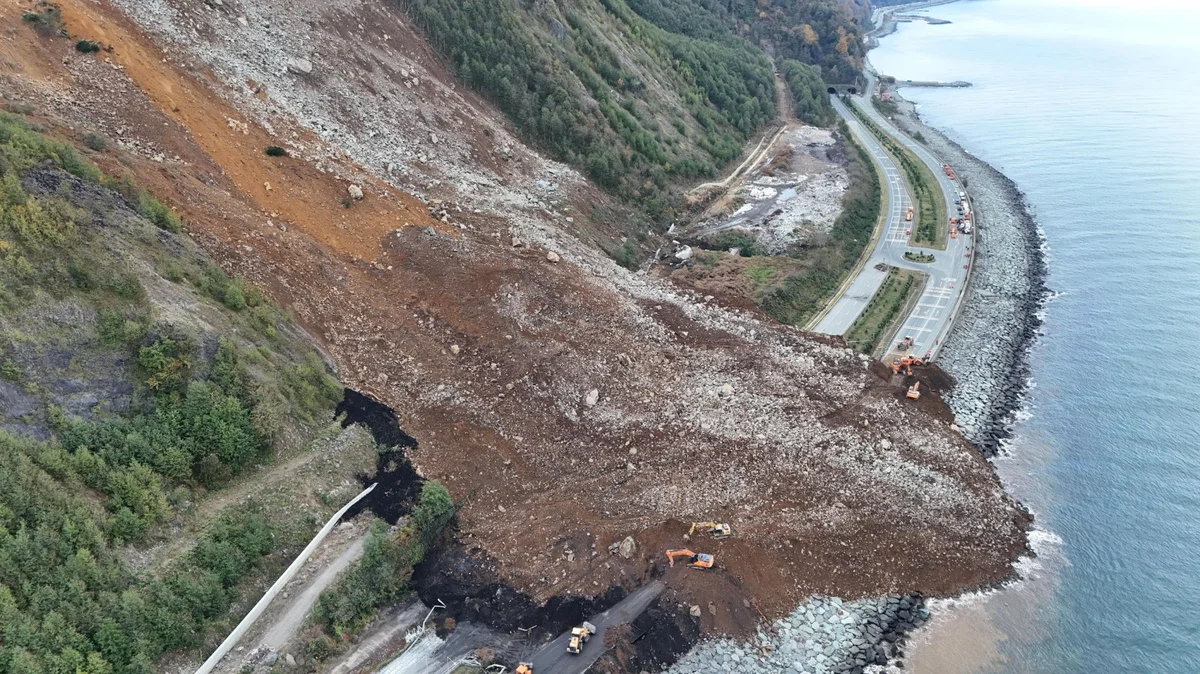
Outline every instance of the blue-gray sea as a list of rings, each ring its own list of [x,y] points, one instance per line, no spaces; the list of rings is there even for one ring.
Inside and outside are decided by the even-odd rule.
[[[916,102],[922,118],[1007,175],[1025,192],[1048,245],[1049,287],[1058,294],[1046,306],[1044,332],[1031,352],[1032,386],[1025,416],[998,467],[1007,484],[1037,514],[1039,558],[1021,564],[1029,580],[1009,589],[944,605],[931,627],[917,637],[909,671],[1046,673],[1103,672],[1200,673],[1200,139],[1200,2],[1157,0],[965,0],[921,12],[951,22],[947,25],[903,24],[869,56],[879,71],[906,79],[971,81],[970,89],[904,89],[901,95]]]

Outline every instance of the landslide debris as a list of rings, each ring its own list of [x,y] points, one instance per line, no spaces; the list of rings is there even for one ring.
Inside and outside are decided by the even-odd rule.
[[[784,614],[809,594],[944,594],[1001,580],[1024,545],[1025,515],[1005,493],[985,460],[943,422],[905,403],[903,394],[842,343],[782,326],[753,311],[724,308],[651,277],[617,267],[594,243],[617,234],[603,214],[622,213],[571,169],[539,157],[507,132],[496,110],[465,93],[390,5],[260,2],[240,8],[255,21],[242,24],[233,10],[182,0],[120,0],[127,16],[74,0],[64,1],[66,30],[115,47],[100,57],[68,54],[68,41],[21,34],[30,51],[6,53],[28,66],[10,82],[22,95],[44,91],[53,77],[71,97],[120,95],[128,104],[105,108],[110,124],[126,129],[119,162],[168,188],[192,235],[231,269],[264,286],[323,343],[346,385],[389,404],[418,445],[409,457],[418,471],[469,500],[459,515],[458,538],[477,560],[479,577],[525,594],[535,603],[554,597],[596,598],[659,574],[683,597],[698,597],[704,630],[747,631],[760,614]],[[717,557],[717,569],[707,575],[681,566],[664,570],[663,549],[681,546],[689,521],[728,520],[738,534],[729,540],[689,542]],[[252,161],[288,161],[289,194],[306,194],[314,212],[281,206],[275,192],[245,187]],[[235,127],[171,109],[163,82],[238,121]],[[345,183],[334,176],[358,171],[355,162],[383,186],[344,209]],[[88,106],[46,104],[48,123],[92,120]],[[317,49],[311,74],[287,73],[286,60]],[[164,162],[124,154],[148,144],[163,148]],[[638,549],[628,560],[607,550],[631,535]],[[291,158],[266,158],[262,147],[286,141]],[[418,195],[441,224],[414,209],[402,190]],[[103,74],[122,83],[99,91],[93,78],[101,61]],[[137,22],[161,42],[155,46],[130,22]],[[377,204],[360,222],[355,217],[361,204]],[[495,160],[496,145],[513,159]]]

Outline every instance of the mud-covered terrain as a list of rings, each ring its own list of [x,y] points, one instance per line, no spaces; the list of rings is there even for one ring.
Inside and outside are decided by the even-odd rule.
[[[728,520],[736,535],[718,543],[699,536],[689,544],[717,556],[717,569],[705,575],[678,565],[662,575],[675,592],[718,607],[700,620],[705,630],[747,631],[761,614],[780,615],[814,592],[852,597],[888,593],[946,594],[999,581],[1024,545],[1025,516],[1003,491],[987,462],[940,417],[906,402],[901,385],[889,382],[839,342],[778,325],[750,310],[730,309],[613,263],[595,244],[620,236],[608,218],[624,213],[570,169],[541,158],[510,136],[496,111],[461,90],[397,13],[387,4],[119,2],[126,15],[106,3],[63,0],[64,37],[47,36],[20,22],[21,7],[3,8],[3,94],[29,104],[37,121],[71,137],[92,130],[115,140],[96,161],[132,172],[182,212],[189,233],[228,267],[265,288],[322,342],[346,384],[388,403],[418,446],[409,452],[416,470],[466,499],[456,535],[475,561],[474,573],[542,602],[553,596],[597,597],[642,583],[665,564],[663,549],[681,546],[690,520]],[[321,45],[311,74],[285,64],[304,45]],[[273,39],[242,42],[243,18]],[[75,51],[78,37],[104,45],[97,55]],[[628,558],[612,547],[628,537],[636,543]],[[292,156],[268,157],[267,145],[287,146]],[[237,63],[261,75],[249,83]]]

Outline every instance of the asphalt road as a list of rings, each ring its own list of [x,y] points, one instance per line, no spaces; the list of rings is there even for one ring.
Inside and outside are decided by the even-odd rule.
[[[633,592],[622,601],[608,610],[587,620],[597,628],[597,632],[583,648],[581,654],[573,655],[565,651],[570,638],[570,631],[563,634],[535,653],[530,660],[535,674],[583,674],[607,649],[603,646],[606,628],[630,622],[644,611],[649,604],[666,588],[660,581],[654,581]]]
[[[879,264],[925,272],[928,276],[924,292],[887,349],[890,354],[898,342],[907,336],[913,337],[914,343],[911,353],[922,356],[930,352],[935,357],[951,325],[954,312],[965,291],[974,236],[961,235],[949,240],[945,251],[912,247],[908,242],[911,223],[904,221],[904,215],[913,201],[902,178],[900,169],[879,143],[837,96],[830,96],[835,110],[845,119],[855,137],[883,168],[884,184],[888,199],[888,213],[881,234],[861,270],[814,329],[819,333],[840,335],[846,332],[886,277],[886,273],[874,269]],[[959,185],[945,175],[938,160],[926,148],[902,133],[876,110],[868,98],[874,87],[874,74],[867,71],[867,95],[851,97],[852,103],[887,133],[913,152],[933,172],[946,203],[948,214],[956,214]],[[932,253],[936,259],[931,263],[914,263],[903,258],[905,250]]]

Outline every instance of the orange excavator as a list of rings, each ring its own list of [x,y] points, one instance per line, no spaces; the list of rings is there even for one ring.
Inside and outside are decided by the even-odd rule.
[[[533,669],[531,663],[520,663],[515,670],[514,674],[533,674]]]
[[[894,374],[898,374],[903,370],[906,375],[912,375],[912,365],[922,366],[926,363],[923,359],[915,356],[905,356],[892,362],[891,367]]]
[[[666,550],[666,555],[669,561],[669,565],[673,567],[677,557],[686,557],[688,560],[688,565],[693,568],[708,569],[714,565],[714,557],[710,554],[698,553],[694,552],[689,549]]]
[[[907,398],[915,400],[919,399],[921,395],[919,389],[920,383],[921,382],[917,381],[909,388],[906,394]]]

